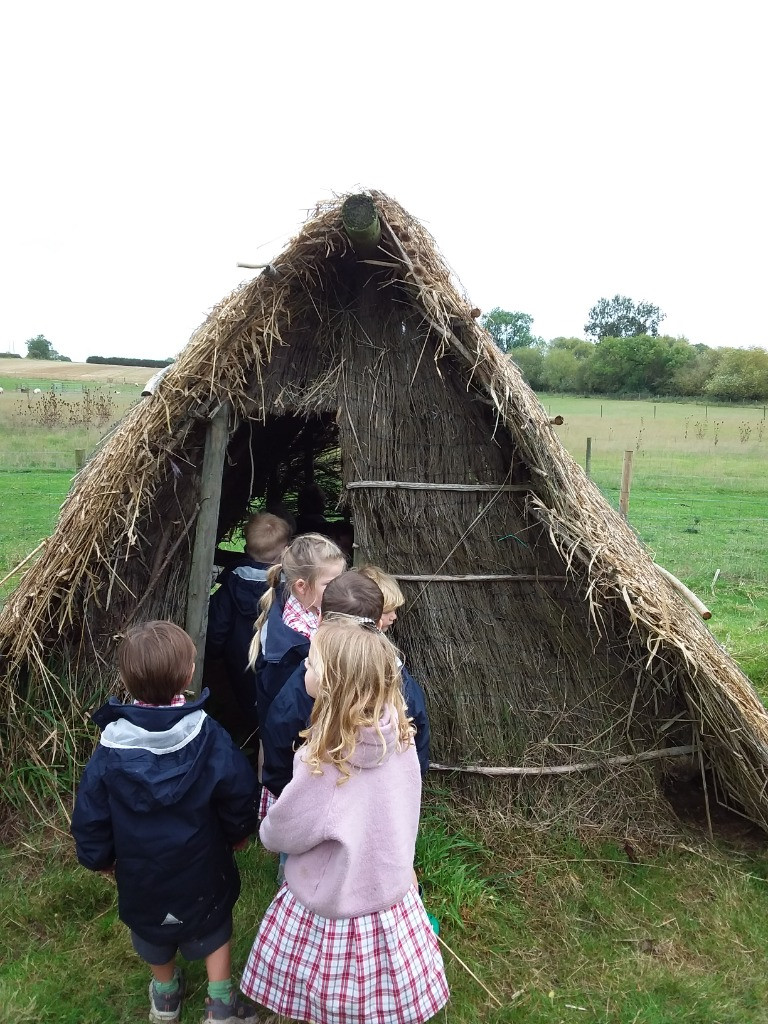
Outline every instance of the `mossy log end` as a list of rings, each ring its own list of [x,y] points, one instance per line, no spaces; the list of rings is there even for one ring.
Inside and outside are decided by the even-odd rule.
[[[366,255],[375,249],[381,238],[381,228],[378,214],[374,203],[370,196],[360,194],[348,197],[343,204],[341,213],[343,227],[358,253]]]

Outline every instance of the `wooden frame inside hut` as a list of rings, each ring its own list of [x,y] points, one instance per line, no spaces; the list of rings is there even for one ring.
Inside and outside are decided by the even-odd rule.
[[[83,713],[114,686],[113,649],[122,630],[141,619],[169,618],[187,626],[202,648],[214,548],[256,501],[280,501],[323,462],[339,475],[339,508],[353,523],[357,562],[374,562],[397,576],[408,600],[395,635],[410,669],[426,689],[433,732],[433,759],[444,765],[485,769],[502,777],[482,782],[489,800],[513,802],[542,818],[562,817],[611,826],[660,815],[664,774],[681,754],[709,780],[711,798],[733,805],[764,826],[768,821],[768,718],[749,682],[655,565],[637,538],[565,451],[547,415],[512,363],[490,341],[423,227],[387,196],[375,193],[323,204],[280,256],[216,307],[151,394],[135,406],[77,476],[54,533],[0,614],[0,650],[5,670],[0,699],[0,738],[6,763],[23,748],[52,763],[61,755],[51,732],[68,723],[82,734]]]

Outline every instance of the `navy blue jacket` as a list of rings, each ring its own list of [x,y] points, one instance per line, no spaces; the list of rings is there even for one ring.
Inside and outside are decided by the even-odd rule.
[[[309,653],[310,639],[285,624],[282,618],[286,596],[281,588],[269,611],[261,636],[261,649],[256,665],[256,697],[258,717],[260,728],[266,721],[270,705],[294,671],[302,663]]]
[[[221,574],[219,588],[212,594],[209,604],[206,649],[206,656],[224,659],[233,691],[242,710],[250,718],[255,717],[256,683],[254,670],[247,667],[249,649],[253,636],[253,627],[260,613],[259,601],[267,589],[267,572],[269,565],[243,555],[240,564]]]
[[[71,826],[80,863],[93,871],[115,866],[119,917],[144,940],[162,945],[206,937],[225,921],[240,893],[240,879],[231,846],[258,829],[259,786],[252,768],[223,728],[201,709],[208,695],[206,690],[200,700],[172,709],[120,704],[114,697],[92,716],[102,730],[100,743],[85,769],[78,791]]]
[[[303,662],[293,673],[272,702],[261,732],[263,751],[262,782],[275,796],[279,796],[292,777],[294,752],[303,742],[298,733],[308,727],[314,701],[306,691],[304,682],[306,670]],[[402,670],[402,689],[408,713],[416,729],[415,743],[423,778],[429,767],[430,730],[423,690],[403,665]]]

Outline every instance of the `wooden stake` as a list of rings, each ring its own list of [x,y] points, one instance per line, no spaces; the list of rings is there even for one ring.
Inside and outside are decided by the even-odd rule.
[[[592,438],[587,436],[586,443],[585,468],[587,477],[591,479],[592,446]]]
[[[186,629],[196,644],[197,652],[195,671],[190,688],[196,697],[200,693],[203,669],[212,569],[215,550],[224,461],[228,434],[228,407],[226,402],[219,407],[209,425],[205,445],[200,488],[200,510],[196,527],[187,594]]]
[[[633,450],[626,450],[624,456],[621,482],[620,501],[620,513],[625,519],[628,518],[629,503],[632,473]]]

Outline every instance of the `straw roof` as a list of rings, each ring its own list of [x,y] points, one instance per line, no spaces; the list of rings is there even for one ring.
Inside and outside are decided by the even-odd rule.
[[[688,748],[714,785],[713,797],[735,805],[760,825],[768,825],[768,716],[748,680],[660,572],[633,532],[564,449],[538,400],[513,364],[490,340],[426,230],[390,197],[371,191],[383,230],[375,252],[357,253],[340,223],[343,197],[321,205],[276,261],[217,305],[150,396],[132,409],[77,476],[54,533],[0,614],[0,652],[5,670],[0,695],[0,742],[6,764],[24,755],[46,764],[62,763],[61,728],[81,736],[85,712],[112,687],[115,637],[133,621],[164,616],[183,623],[206,432],[212,415],[226,402],[231,410],[218,536],[243,519],[250,499],[294,488],[308,454],[340,472],[342,502],[353,518],[358,556],[399,576],[408,601],[396,636],[409,666],[427,691],[434,736],[433,758],[446,764],[525,768],[525,772],[484,783],[488,795],[549,819],[558,815],[611,824],[663,815],[660,771],[671,763],[656,752]]]

